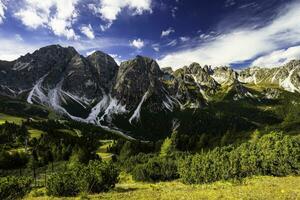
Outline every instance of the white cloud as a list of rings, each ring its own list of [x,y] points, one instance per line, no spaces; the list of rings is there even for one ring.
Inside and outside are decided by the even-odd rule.
[[[94,39],[95,37],[93,29],[91,25],[89,24],[90,25],[82,26],[80,29],[80,31],[86,36],[90,39]]]
[[[136,39],[132,41],[130,41],[130,46],[134,47],[138,49],[139,49],[143,48],[145,44],[144,45],[144,41],[139,38],[137,39]]]
[[[40,48],[40,46],[39,45],[31,44],[27,44],[23,41],[18,39],[18,36],[17,36],[9,38],[10,37],[0,37],[0,60],[4,60],[11,61],[17,59],[19,56],[24,55],[27,53],[31,53],[32,52],[38,48]]]
[[[226,0],[225,5],[225,7],[231,7],[235,5],[236,4],[235,0]]]
[[[300,46],[296,46],[285,49],[278,50],[264,56],[260,57],[253,61],[252,66],[266,67],[269,68],[275,67],[283,65],[287,63],[291,60],[296,59],[300,59]]]
[[[159,52],[160,50],[160,45],[158,44],[153,44],[152,47],[154,51]]]
[[[176,13],[178,9],[178,7],[176,6],[171,9],[171,14],[173,18],[176,18]]]
[[[109,54],[115,61],[118,65],[120,65],[122,61],[123,61],[121,56],[116,54]]]
[[[19,34],[15,34],[15,39],[19,41],[23,41],[23,39],[21,35]]]
[[[171,34],[172,33],[174,33],[176,31],[171,27],[166,30],[162,31],[161,36],[161,37],[165,37]]]
[[[102,26],[101,30],[102,29],[103,31],[109,28],[116,19],[123,9],[126,8],[130,9],[132,11],[132,15],[140,15],[144,13],[145,12],[152,12],[151,6],[152,2],[152,0],[99,0],[99,4],[98,5],[92,4],[89,5],[89,8],[96,14],[100,14],[101,19],[107,22],[107,24]]]
[[[177,45],[177,40],[175,39],[166,44],[166,46],[172,46],[172,47]]]
[[[100,29],[103,31],[105,31],[111,27],[112,23],[113,22],[110,22],[104,25],[100,25]]]
[[[180,41],[185,42],[189,41],[191,39],[188,37],[180,37]]]
[[[54,34],[58,36],[63,36],[69,39],[77,39],[78,37],[72,27],[72,25],[77,16],[77,12],[75,7],[79,0],[42,0],[44,1],[36,0],[24,0],[24,7],[17,10],[14,16],[20,20],[26,26],[30,28],[35,29],[39,27],[46,27],[53,31]]]
[[[207,39],[211,37],[209,34],[202,34],[198,37],[203,40]]]
[[[266,54],[275,50],[283,48],[283,46],[292,46],[300,42],[300,25],[299,21],[300,17],[300,3],[295,3],[282,10],[272,22],[264,27],[258,29],[250,28],[239,28],[227,33],[221,35],[213,36],[207,40],[201,41],[197,47],[178,51],[170,53],[160,59],[159,60],[159,64],[163,67],[170,66],[177,68],[193,62],[198,62],[201,64],[211,64],[215,66],[220,65],[228,65],[232,63],[237,63],[256,58],[261,55]]]
[[[3,0],[0,0],[0,24],[2,24],[4,19],[5,19],[5,11],[7,8],[3,2],[1,1]]]
[[[59,38],[55,39],[53,37],[47,38],[40,38],[36,41],[21,40],[18,35],[10,36],[4,36],[0,34],[0,60],[5,60],[9,61],[14,60],[21,56],[34,51],[44,46],[55,44],[59,44],[64,47],[73,46],[78,52],[86,54],[86,52],[96,49],[100,49],[104,51],[114,48],[127,47],[129,46],[128,41],[123,39],[117,38],[106,38],[102,37],[100,38],[96,38],[93,40],[88,39],[72,40],[63,40]]]

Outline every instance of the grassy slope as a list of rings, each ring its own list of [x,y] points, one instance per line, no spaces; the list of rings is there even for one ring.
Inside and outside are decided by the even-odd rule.
[[[106,161],[110,161],[112,156],[114,155],[112,153],[108,153],[107,150],[107,149],[111,144],[112,146],[113,140],[100,140],[101,144],[101,145],[97,151],[97,153],[102,159],[102,160]]]
[[[6,121],[12,123],[14,123],[19,125],[23,122],[21,121],[25,121],[25,118],[18,117],[10,115],[4,114],[5,113],[0,113],[0,125],[5,123]]]
[[[145,183],[137,183],[130,180],[124,181],[117,185],[115,189],[109,192],[95,195],[90,195],[85,199],[107,199],[118,200],[127,199],[136,200],[157,199],[166,200],[187,199],[191,200],[206,199],[262,199],[266,200],[285,199],[300,199],[300,177],[265,177],[256,177],[245,179],[243,183],[221,182],[217,182],[212,184],[196,185],[186,185],[177,181],[171,182],[163,182],[155,184]],[[43,196],[43,190],[39,189],[41,194],[37,195],[37,192],[33,192],[25,199],[29,200],[50,199],[61,199],[58,198]],[[74,198],[63,198],[66,199],[80,199],[80,197]],[[35,195],[39,197],[32,197]]]

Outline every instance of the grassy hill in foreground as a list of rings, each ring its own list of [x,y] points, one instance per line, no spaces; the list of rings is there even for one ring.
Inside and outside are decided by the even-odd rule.
[[[242,183],[226,182],[216,182],[211,184],[195,185],[186,185],[178,181],[168,182],[162,182],[154,184],[149,183],[133,182],[129,176],[121,177],[121,182],[111,191],[107,193],[102,193],[95,195],[86,195],[82,194],[81,196],[73,198],[63,198],[66,199],[98,199],[121,200],[125,199],[138,200],[158,199],[163,200],[190,199],[188,200],[211,199],[256,199],[273,200],[280,199],[300,199],[300,177],[277,177],[263,176],[248,178],[244,179]],[[54,200],[59,198],[44,196],[44,189],[43,188],[31,192],[24,200],[41,200],[50,199]]]

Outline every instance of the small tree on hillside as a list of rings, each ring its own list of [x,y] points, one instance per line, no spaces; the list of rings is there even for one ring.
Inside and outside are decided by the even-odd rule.
[[[160,153],[160,157],[165,157],[169,155],[173,152],[175,151],[175,146],[172,139],[168,137],[164,140],[164,141],[161,147]]]

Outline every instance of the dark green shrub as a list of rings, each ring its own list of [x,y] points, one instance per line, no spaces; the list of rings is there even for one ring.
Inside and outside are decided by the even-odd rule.
[[[130,173],[134,170],[136,166],[140,164],[144,164],[146,163],[156,155],[152,154],[149,154],[139,153],[138,155],[134,156],[132,156],[126,159],[119,162],[122,168],[125,172]]]
[[[90,161],[88,165],[86,166],[82,166],[81,164],[81,169],[78,170],[78,173],[79,183],[81,191],[87,192],[90,193],[94,193],[105,192],[115,187],[115,185],[118,181],[119,171],[115,168],[113,164],[104,162],[96,161]]]
[[[4,178],[0,178],[0,199],[3,200],[11,200],[20,199],[24,196],[31,190],[31,186],[30,186],[32,181],[30,178],[24,177],[2,177]]]
[[[68,172],[62,172],[56,173],[50,176],[47,186],[46,185],[47,194],[53,196],[75,196],[80,192],[80,188],[78,182],[78,178],[74,172],[75,171],[70,171]]]
[[[113,165],[114,164],[98,161],[91,161],[86,165],[78,163],[75,163],[69,171],[62,173],[57,173],[53,175],[49,178],[47,187],[46,187],[48,195],[57,196],[75,196],[81,192],[94,193],[105,192],[115,187],[118,180],[119,172]]]
[[[161,158],[157,157],[152,159],[151,159],[146,163],[137,165],[133,171],[132,174],[134,179],[138,181],[146,181],[150,182],[163,181],[167,181],[176,179],[179,177],[177,169],[177,162],[169,158]]]
[[[28,160],[27,156],[26,154],[22,152],[18,152],[8,153],[8,152],[4,150],[0,150],[0,169],[14,169],[23,168],[26,164]]]
[[[270,175],[277,176],[296,175],[300,174],[300,142],[299,138],[290,136],[285,136],[281,133],[271,133],[243,144],[236,148],[228,147],[216,148],[211,151],[190,156],[180,161],[179,168],[179,172],[180,176],[185,183],[206,183],[221,180],[238,179],[254,175]]]

